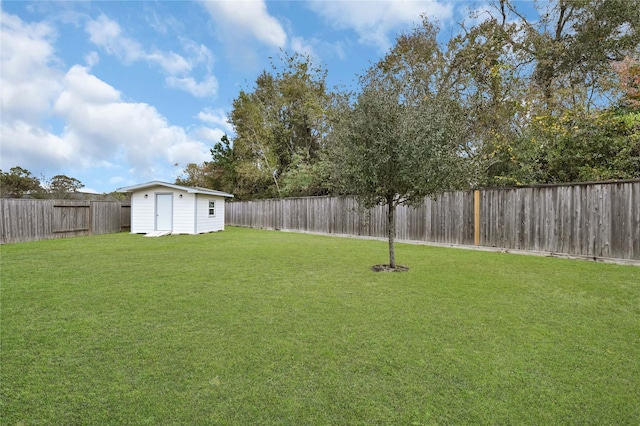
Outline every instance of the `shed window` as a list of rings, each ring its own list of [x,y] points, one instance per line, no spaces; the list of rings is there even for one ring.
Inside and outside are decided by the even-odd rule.
[[[209,212],[209,216],[215,216],[215,201],[209,201],[208,210]]]

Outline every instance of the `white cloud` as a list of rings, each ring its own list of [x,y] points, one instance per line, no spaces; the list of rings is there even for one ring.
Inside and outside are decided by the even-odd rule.
[[[57,67],[59,63],[52,44],[55,39],[55,30],[45,23],[25,23],[15,16],[0,11],[2,49],[1,53],[0,94],[1,100],[0,143],[2,147],[1,168],[5,170],[15,166],[20,166],[28,169],[31,164],[39,166],[48,164],[53,165],[66,162],[72,157],[71,149],[62,139],[51,133],[41,125],[41,120],[46,116],[62,87],[61,81],[63,74]]]
[[[451,4],[430,0],[409,1],[405,0],[381,1],[332,1],[312,0],[310,4],[313,11],[324,18],[328,23],[336,28],[353,30],[358,34],[360,43],[378,47],[382,51],[386,51],[391,45],[392,32],[401,27],[419,23],[421,14],[425,14],[431,18],[442,20],[452,17],[453,8]]]
[[[191,40],[182,40],[184,50],[188,53],[192,63],[204,65],[209,72],[214,61],[214,57],[210,50],[204,45],[200,43],[195,42]]]
[[[97,46],[102,48],[108,53],[117,57],[124,62],[129,64],[144,58],[145,55],[141,46],[138,42],[123,35],[119,24],[104,15],[100,15],[97,19],[88,21],[85,27],[85,31],[89,34],[91,42]]]
[[[227,66],[245,73],[252,73],[260,68],[264,58],[263,49],[274,51],[287,47],[288,36],[281,22],[275,17],[269,14],[265,0],[212,1],[208,0],[199,0],[203,7],[212,19],[217,37],[226,52]]]
[[[221,138],[227,133],[225,131],[219,128],[200,127],[196,130],[195,135],[200,138],[210,141],[213,144],[220,142]]]
[[[49,25],[41,23],[29,24],[22,22],[19,18],[0,11],[1,32],[0,36],[2,41],[1,58],[0,89],[2,124],[6,123],[14,119],[26,120],[27,123],[34,123],[47,111],[60,88],[58,81],[62,74],[55,67],[58,62],[51,44],[55,38],[55,31]]]
[[[172,164],[185,165],[191,163],[201,163],[205,161],[211,160],[210,147],[205,147],[202,142],[191,139],[185,139],[177,143],[172,144],[169,148],[167,154],[171,159]],[[194,153],[198,153],[198,155],[194,155]]]
[[[51,169],[67,166],[73,163],[74,158],[73,147],[61,138],[36,125],[20,120],[14,120],[8,121],[3,119],[1,127],[1,142],[2,148],[1,169],[6,170],[18,165],[29,170],[39,177],[37,173],[44,173]]]
[[[215,126],[214,128],[203,126],[199,127],[194,133],[195,137],[206,140],[214,144],[219,142],[223,135],[234,135],[234,129],[232,125],[228,120],[227,115],[223,109],[206,109],[197,114],[197,118],[204,123]]]
[[[158,33],[164,35],[171,33],[178,33],[183,32],[186,22],[178,20],[175,16],[159,16],[155,9],[151,8],[145,8],[144,18],[148,25]]]
[[[291,42],[291,49],[296,52],[308,57],[316,61],[319,61],[319,58],[313,46],[313,40],[310,42],[306,40],[302,37],[292,37]]]
[[[144,54],[144,59],[145,59],[160,66],[165,72],[171,75],[176,75],[188,72],[193,68],[193,64],[182,56],[173,52],[166,52],[156,51]]]
[[[123,102],[118,92],[110,86],[89,73],[86,68],[76,65],[69,70],[64,80],[65,88],[55,104],[55,110],[67,123],[63,137],[66,142],[72,145],[85,167],[89,167],[99,159],[116,157],[124,155],[121,159],[135,166],[136,170],[149,173],[159,163],[173,163],[182,161],[185,156],[195,161],[201,161],[208,157],[208,147],[186,134],[183,128],[169,125],[164,117],[152,106],[142,103]]]
[[[207,140],[213,145],[219,142],[224,135],[227,134],[223,129],[217,128],[199,127],[194,133],[194,135],[201,139]]]
[[[2,118],[0,126],[0,143],[2,147],[0,166],[3,170],[19,165],[37,174],[68,173],[74,176],[97,169],[113,171],[114,175],[126,168],[137,173],[132,179],[138,182],[142,179],[170,179],[175,176],[172,164],[204,161],[210,158],[209,146],[204,139],[188,133],[182,127],[171,125],[152,105],[124,101],[120,92],[91,73],[89,67],[73,64],[66,73],[58,69],[61,65],[53,47],[54,30],[43,24],[27,24],[14,16],[2,13],[2,47],[1,64]],[[95,57],[91,53],[86,61],[93,64]],[[123,177],[111,176],[117,180]]]
[[[106,49],[111,53],[115,53],[119,47],[114,42],[121,38],[121,30],[118,23],[110,19],[104,14],[95,19],[88,22],[85,27],[85,31],[89,34],[91,42]]]
[[[101,14],[97,19],[89,21],[85,26],[85,30],[94,44],[102,48],[108,53],[115,56],[127,64],[139,61],[145,61],[158,66],[167,75],[166,80],[169,87],[185,91],[197,97],[213,96],[217,95],[218,85],[217,80],[211,73],[213,61],[213,56],[207,47],[189,40],[181,40],[185,51],[190,56],[186,57],[172,51],[166,52],[155,49],[148,51],[137,41],[124,35],[118,23]],[[204,66],[206,75],[200,83],[190,74],[200,65]]]
[[[117,177],[113,177],[108,180],[108,183],[113,186],[116,187],[121,186],[119,187],[125,186],[126,179],[121,176],[115,176]]]
[[[85,61],[88,67],[90,68],[99,63],[100,59],[99,55],[97,52],[93,51],[86,55],[85,56]]]
[[[213,76],[209,76],[200,82],[196,82],[193,77],[185,77],[181,78],[170,76],[166,80],[169,87],[181,89],[196,97],[212,97],[216,95],[218,90],[218,84],[217,79]]]
[[[209,1],[203,0],[202,3],[216,23],[220,29],[220,32],[229,35],[235,39],[240,38],[244,39],[250,37],[254,38],[264,44],[281,48],[285,47],[287,40],[287,36],[282,26],[278,20],[269,14],[264,0],[220,1]]]
[[[198,119],[206,123],[213,124],[221,128],[227,133],[233,133],[234,130],[232,124],[228,120],[227,115],[224,110],[220,109],[207,109],[200,112],[197,116]]]
[[[141,60],[146,60],[159,66],[167,73],[173,75],[180,74],[192,70],[192,64],[180,55],[173,52],[164,52],[158,51],[146,52],[139,42],[124,35],[118,23],[104,15],[100,15],[97,19],[88,21],[85,27],[85,31],[89,34],[91,42],[102,48],[108,53],[117,57],[125,63],[132,63]]]
[[[336,57],[342,60],[346,59],[343,42],[339,41],[331,43],[319,38],[313,37],[309,39],[303,37],[293,36],[290,44],[293,51],[310,58],[312,63],[322,63],[322,58]]]
[[[120,98],[120,92],[115,89],[111,86],[93,75],[87,73],[87,69],[81,66],[77,65],[71,68],[67,73],[64,80],[65,85],[65,89],[60,95],[57,101],[56,106],[62,102],[64,102],[64,98],[71,93],[81,93],[83,102],[86,103],[105,103],[118,101]]]

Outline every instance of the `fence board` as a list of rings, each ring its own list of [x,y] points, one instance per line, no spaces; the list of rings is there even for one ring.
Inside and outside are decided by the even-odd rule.
[[[120,232],[123,227],[121,220],[121,213],[122,207],[120,203],[116,203],[105,201],[93,201],[91,205],[92,209],[91,228],[91,234],[104,234]]]
[[[12,199],[0,199],[0,244],[32,241],[57,238],[61,238],[118,232],[130,229],[130,204],[113,201],[44,200]]]
[[[64,200],[55,200],[53,206],[53,234],[54,238],[60,238],[89,235],[91,230],[90,206],[90,202],[86,201]]]
[[[590,183],[571,185],[556,185],[515,188],[493,188],[480,190],[480,245],[484,246],[585,256],[640,260],[640,180],[630,181]],[[352,197],[308,197],[277,200],[230,202],[227,206],[226,224],[231,225],[361,236],[386,237],[386,206],[377,206],[365,212],[360,210]],[[396,216],[397,239],[440,243],[474,245],[474,191],[445,192],[435,199],[425,199],[424,203],[414,208],[399,205]],[[262,216],[256,220],[257,211]]]

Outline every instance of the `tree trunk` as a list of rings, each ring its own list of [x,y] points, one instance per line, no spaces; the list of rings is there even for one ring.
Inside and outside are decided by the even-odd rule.
[[[394,243],[396,230],[395,227],[395,212],[396,206],[393,198],[388,198],[387,201],[388,208],[387,221],[387,226],[389,246],[389,268],[396,268],[395,257],[395,252]]]

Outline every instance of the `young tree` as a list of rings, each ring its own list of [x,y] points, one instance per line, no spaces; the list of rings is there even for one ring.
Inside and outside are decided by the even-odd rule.
[[[362,207],[369,208],[378,205],[387,205],[387,230],[389,245],[389,268],[396,269],[395,250],[395,212],[399,205],[420,205],[426,196],[435,196],[443,191],[467,186],[472,163],[467,144],[467,131],[463,110],[449,89],[434,78],[434,74],[443,75],[444,61],[431,63],[426,67],[412,55],[418,54],[438,61],[442,56],[435,39],[436,31],[431,25],[426,25],[414,32],[413,37],[421,38],[412,44],[420,49],[406,49],[403,40],[378,64],[374,65],[362,79],[363,88],[352,108],[346,106],[334,129],[333,164],[333,176],[340,192],[355,196]],[[416,64],[409,69],[395,66],[395,64]]]

